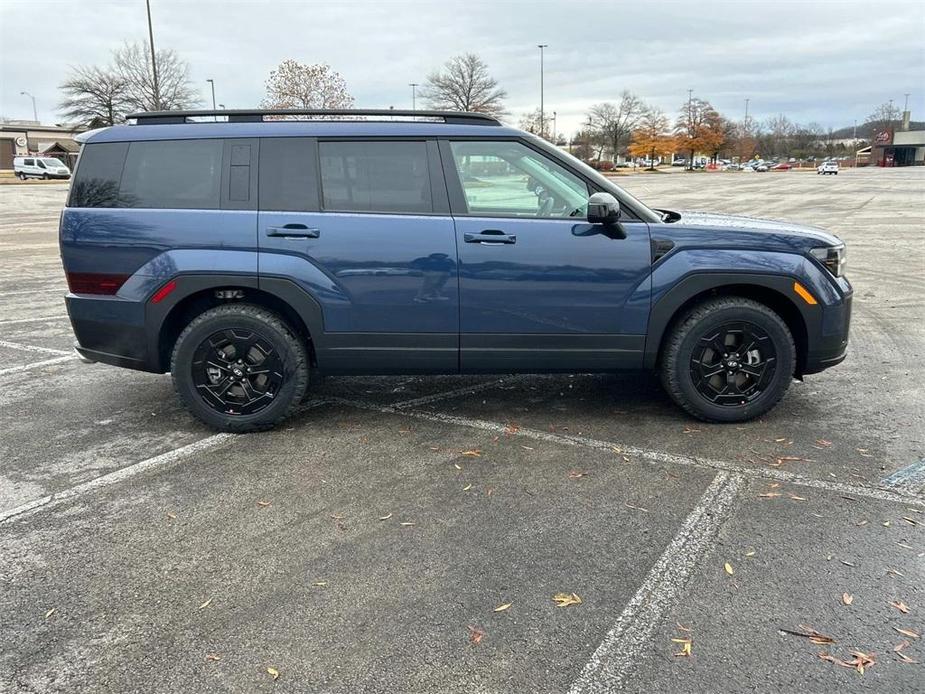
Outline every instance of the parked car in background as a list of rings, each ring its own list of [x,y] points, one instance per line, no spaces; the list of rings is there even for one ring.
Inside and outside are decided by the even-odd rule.
[[[791,170],[793,167],[791,163],[785,162],[779,162],[771,167],[771,170]]]
[[[219,431],[246,432],[270,428],[297,410],[309,387],[309,369],[325,374],[440,374],[657,371],[669,396],[689,414],[711,422],[739,422],[763,415],[779,401],[793,380],[838,364],[846,357],[852,288],[844,276],[845,244],[822,229],[756,218],[650,208],[590,167],[537,136],[503,125],[486,114],[420,111],[222,111],[133,113],[129,123],[79,134],[83,148],[59,228],[61,259],[68,284],[67,309],[82,359],[157,373],[171,372],[176,392],[191,413]],[[201,121],[219,114],[228,122]]]
[[[756,172],[765,172],[769,171],[769,165],[764,162],[758,162],[752,165],[752,169]]]
[[[826,161],[817,167],[817,174],[832,174],[837,175],[839,171],[839,165],[837,161]]]
[[[54,179],[69,179],[71,175],[70,169],[58,159],[46,157],[14,157],[14,174],[22,180],[29,178]]]

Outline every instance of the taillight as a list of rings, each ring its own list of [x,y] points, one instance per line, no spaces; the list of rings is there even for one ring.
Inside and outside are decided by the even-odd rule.
[[[70,293],[78,294],[115,295],[131,275],[95,273],[70,273],[66,275]]]

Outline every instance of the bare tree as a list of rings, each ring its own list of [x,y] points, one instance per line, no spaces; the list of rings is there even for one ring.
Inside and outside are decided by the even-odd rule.
[[[872,132],[872,136],[876,136],[876,134],[890,129],[899,121],[902,115],[899,108],[890,101],[882,104],[875,109],[867,118],[867,124]]]
[[[618,156],[629,142],[632,134],[646,110],[644,102],[629,91],[625,90],[621,94],[619,102],[615,103],[609,102],[600,103],[592,106],[588,114],[589,121],[591,128],[599,133],[599,141],[601,146],[598,159],[603,153],[603,145],[610,146],[614,159]]]
[[[57,108],[67,119],[93,128],[110,126],[123,121],[128,108],[127,99],[128,90],[126,82],[119,74],[110,69],[93,66],[80,66],[72,69],[70,77],[59,87],[65,95]]]
[[[199,104],[199,97],[190,84],[188,64],[172,49],[161,49],[156,52],[156,58],[158,77],[158,94],[154,89],[149,48],[143,44],[126,42],[122,47],[113,52],[114,70],[126,84],[126,103],[130,109],[145,111],[183,109]]]
[[[688,167],[692,169],[695,155],[699,152],[708,152],[712,154],[718,146],[722,144],[724,137],[723,133],[719,128],[719,115],[708,101],[695,98],[684,102],[679,110],[679,114],[675,124],[678,147],[689,153],[689,160]]]
[[[348,92],[346,82],[342,75],[326,64],[303,64],[291,59],[286,59],[271,73],[266,83],[267,94],[261,103],[262,108],[273,109],[292,108],[315,109],[337,109],[350,108],[354,103],[354,99]]]
[[[539,108],[537,108],[532,111],[527,113],[522,116],[519,122],[519,128],[527,132],[538,135],[540,132],[540,127],[541,113]]]
[[[487,65],[475,54],[467,53],[453,58],[446,63],[442,71],[431,73],[427,78],[422,93],[431,108],[441,110],[483,112],[497,117],[506,113],[503,101],[508,95],[489,74]]]

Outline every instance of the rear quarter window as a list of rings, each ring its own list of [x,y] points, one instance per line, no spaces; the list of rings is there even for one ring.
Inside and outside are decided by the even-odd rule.
[[[133,142],[129,146],[121,181],[120,194],[125,206],[148,208],[177,209],[220,209],[221,176],[224,146],[222,139],[206,140],[186,140]]]
[[[119,191],[122,171],[129,145],[125,143],[85,144],[80,153],[76,173],[72,184],[68,206],[73,207],[122,207],[131,205],[122,204]]]

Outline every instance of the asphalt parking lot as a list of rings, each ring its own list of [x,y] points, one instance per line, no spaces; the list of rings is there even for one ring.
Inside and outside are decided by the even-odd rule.
[[[778,407],[759,421],[733,426],[702,424],[676,410],[651,377],[639,375],[333,378],[318,383],[301,413],[275,432],[245,436],[212,433],[179,409],[169,378],[80,363],[73,356],[55,233],[65,185],[0,186],[0,692],[559,692],[922,691],[925,683],[925,354],[925,169],[845,170],[835,178],[804,173],[639,175],[617,181],[652,206],[749,214],[819,224],[848,242],[848,276],[855,285],[851,353],[842,366],[795,383]],[[580,604],[556,605],[558,593],[580,597]]]

